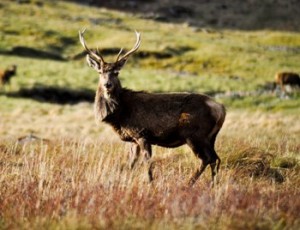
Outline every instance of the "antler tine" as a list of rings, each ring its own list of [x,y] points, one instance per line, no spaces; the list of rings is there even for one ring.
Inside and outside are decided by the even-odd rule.
[[[119,54],[117,58],[117,62],[118,61],[122,60],[126,58],[133,53],[138,49],[141,43],[141,34],[139,32],[135,31],[137,40],[136,41],[136,42],[133,48],[130,50],[119,60],[121,51]]]
[[[117,62],[119,60],[120,56],[123,51],[123,48],[121,48],[117,56],[116,61]]]
[[[94,58],[102,63],[106,63],[105,62],[102,56],[97,54],[89,49],[86,44],[84,39],[83,35],[86,29],[85,28],[81,31],[79,31],[79,36],[80,42],[85,49],[88,53],[89,54],[94,57]]]

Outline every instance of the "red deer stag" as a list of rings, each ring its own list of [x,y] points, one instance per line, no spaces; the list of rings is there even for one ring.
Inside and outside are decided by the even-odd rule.
[[[300,78],[298,74],[290,72],[280,72],[275,75],[275,83],[279,86],[280,86],[282,92],[286,92],[285,85],[296,86],[300,87]]]
[[[151,93],[140,91],[133,91],[122,87],[118,76],[120,71],[126,62],[130,55],[137,51],[141,42],[141,38],[140,33],[136,32],[136,42],[133,48],[122,56],[122,48],[120,51],[115,62],[111,63],[105,62],[99,51],[95,52],[88,48],[83,37],[85,31],[79,31],[79,35],[80,41],[87,53],[87,64],[99,73],[99,82],[95,98],[95,113],[96,119],[111,125],[123,141],[132,142],[132,150],[134,157],[131,162],[132,169],[141,152],[143,154],[148,163],[148,170],[149,180],[152,181],[153,162],[151,163],[150,159],[152,154],[151,145],[155,145],[172,148],[187,144],[192,150],[196,156],[202,160],[202,163],[191,178],[188,184],[193,185],[209,164],[211,168],[212,178],[214,182],[214,177],[219,169],[220,163],[220,159],[215,151],[214,146],[217,135],[221,128],[225,119],[225,109],[223,105],[216,102],[208,96],[200,94],[188,93]]]
[[[1,85],[4,86],[5,84],[9,84],[11,78],[15,75],[16,75],[17,66],[15,65],[13,65],[9,67],[4,70],[1,70],[0,73],[0,77]]]

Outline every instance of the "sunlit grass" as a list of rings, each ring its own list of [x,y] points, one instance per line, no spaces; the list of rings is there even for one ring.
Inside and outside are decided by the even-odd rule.
[[[145,167],[138,167],[133,170],[129,170],[128,163],[128,154],[129,148],[124,148],[122,143],[113,141],[101,140],[93,142],[71,139],[58,140],[53,138],[48,142],[34,142],[23,145],[12,142],[1,143],[0,176],[1,188],[0,208],[2,216],[1,228],[14,228],[27,225],[35,228],[42,227],[58,227],[69,228],[73,226],[87,228],[132,228],[140,226],[155,228],[166,226],[171,229],[183,226],[188,228],[203,227],[213,224],[215,228],[253,228],[259,226],[270,228],[276,225],[282,228],[294,228],[299,225],[299,218],[297,209],[299,192],[297,188],[299,168],[299,159],[288,160],[294,164],[287,168],[284,163],[269,165],[272,161],[279,162],[288,155],[280,152],[280,145],[274,148],[268,152],[259,138],[253,136],[251,141],[241,141],[223,136],[226,132],[219,139],[217,149],[223,161],[219,177],[219,182],[214,188],[210,188],[210,179],[209,170],[202,176],[193,188],[187,188],[187,181],[199,162],[186,147],[182,148],[180,154],[175,150],[168,150],[160,148],[155,148],[153,159],[157,162],[154,171],[155,179],[153,183],[149,184]],[[289,147],[298,147],[294,144]],[[280,175],[280,180],[275,179]]]
[[[3,19],[0,23],[2,41],[0,47],[0,51],[6,52],[18,46],[24,46],[56,54],[67,60],[66,62],[36,59],[29,59],[13,56],[1,55],[1,69],[12,63],[18,63],[20,80],[16,80],[16,85],[24,87],[36,84],[46,84],[63,86],[67,85],[73,88],[94,88],[97,77],[96,73],[86,67],[84,59],[72,62],[69,58],[83,51],[78,41],[78,29],[87,28],[86,39],[90,47],[103,49],[108,48],[122,48],[129,49],[134,42],[134,29],[142,32],[142,44],[139,52],[174,52],[172,57],[160,59],[152,56],[145,58],[139,58],[136,54],[131,58],[120,74],[124,78],[125,86],[152,91],[190,91],[197,92],[220,91],[242,91],[257,90],[258,86],[273,81],[275,72],[286,71],[300,72],[299,65],[299,34],[295,32],[212,30],[208,33],[180,24],[173,24],[161,23],[143,19],[133,15],[105,9],[100,9],[57,1],[46,1],[41,5],[34,3],[20,5],[10,1],[4,1],[0,10]],[[22,11],[22,23],[18,23],[18,11]],[[113,61],[115,56],[105,56],[106,60]],[[188,51],[183,51],[179,48],[186,47]],[[243,81],[236,80],[231,77],[237,77]],[[234,105],[230,100],[225,102]],[[250,96],[249,100],[255,103]],[[172,35],[176,30],[176,36]],[[9,14],[10,18],[4,15]]]

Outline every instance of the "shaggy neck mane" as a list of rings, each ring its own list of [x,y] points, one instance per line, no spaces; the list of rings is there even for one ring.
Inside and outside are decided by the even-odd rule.
[[[123,89],[120,89],[116,92],[114,92],[108,96],[105,96],[105,95],[102,89],[99,87],[96,92],[94,108],[95,110],[95,116],[97,121],[105,121],[109,116],[114,114],[118,111],[119,105],[119,96],[122,90]]]

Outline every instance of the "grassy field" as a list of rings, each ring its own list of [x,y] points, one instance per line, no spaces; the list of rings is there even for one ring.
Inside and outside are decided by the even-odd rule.
[[[273,81],[275,72],[287,70],[300,73],[300,32],[266,29],[246,30],[212,27],[204,28],[184,23],[160,22],[146,19],[140,15],[102,8],[96,8],[60,1],[32,1],[26,4],[18,4],[14,1],[5,0],[0,2],[0,69],[12,64],[18,64],[18,73],[11,83],[0,90],[0,229],[300,229],[300,181],[299,177],[300,169],[300,120],[300,91],[291,92],[288,98],[280,98],[262,87]],[[187,187],[187,182],[200,163],[187,146],[174,149],[154,147],[154,182],[149,185],[144,165],[129,171],[128,164],[129,144],[121,142],[108,125],[95,125],[92,100],[97,83],[97,74],[86,65],[78,39],[78,29],[87,28],[86,39],[92,48],[99,47],[108,61],[113,61],[120,47],[130,49],[135,40],[134,29],[142,32],[142,44],[138,52],[130,59],[121,73],[121,79],[124,86],[132,89],[156,92],[181,91],[208,93],[215,96],[216,100],[224,103],[227,109],[227,118],[215,145],[222,162],[218,183],[214,188],[210,188],[210,170],[206,171],[192,188]],[[30,134],[38,136],[41,140],[23,142],[19,139]]]
[[[127,229],[137,228],[162,229],[195,229],[242,229],[297,229],[299,225],[299,175],[299,127],[293,126],[297,116],[284,117],[280,114],[249,113],[242,111],[229,112],[225,126],[217,142],[217,149],[223,162],[219,177],[220,182],[214,188],[210,189],[210,173],[208,169],[193,188],[186,187],[187,182],[199,163],[187,147],[172,149],[154,148],[154,159],[156,163],[154,170],[155,181],[149,185],[145,167],[141,166],[132,171],[128,169],[128,154],[130,147],[126,144],[120,142],[106,126],[100,126],[98,131],[95,129],[90,105],[77,105],[72,110],[65,108],[58,112],[58,108],[54,108],[46,114],[25,115],[21,120],[30,120],[32,125],[6,122],[2,130],[10,130],[7,134],[11,137],[25,130],[38,131],[50,139],[25,144],[17,143],[13,139],[0,142],[1,155],[0,174],[1,189],[0,210],[1,216],[0,229],[19,229],[74,229],[98,228]],[[249,118],[246,122],[245,117]]]

